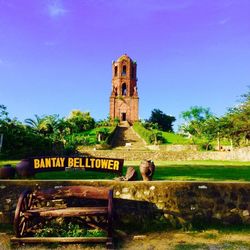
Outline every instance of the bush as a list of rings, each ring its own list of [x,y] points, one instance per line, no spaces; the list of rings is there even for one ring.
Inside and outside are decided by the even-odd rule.
[[[162,133],[157,131],[153,131],[150,137],[151,144],[152,143],[157,144],[161,144],[166,143],[166,139],[163,137]]]
[[[113,138],[114,134],[115,135],[118,124],[117,125],[113,127],[113,128],[110,132],[105,141],[106,144],[111,145]]]
[[[139,122],[135,122],[133,125],[134,130],[149,144],[153,143],[152,142],[153,134],[153,132],[148,130]]]
[[[206,151],[214,150],[214,148],[212,144],[210,143],[202,142],[204,143],[200,143],[199,146],[199,150]]]
[[[35,156],[39,155],[43,155],[50,154],[52,151],[53,146],[53,142],[50,138],[46,138],[41,135],[36,133],[29,128],[23,125],[19,122],[15,120],[10,121],[1,121],[0,126],[0,133],[4,133],[3,145],[1,155],[2,158],[16,159]]]
[[[106,236],[106,233],[103,231],[95,229],[88,229],[83,227],[82,223],[76,222],[77,221],[72,221],[68,222],[64,221],[60,223],[55,221],[50,221],[52,222],[47,222],[43,227],[42,229],[38,230],[35,234],[36,237],[99,237]]]

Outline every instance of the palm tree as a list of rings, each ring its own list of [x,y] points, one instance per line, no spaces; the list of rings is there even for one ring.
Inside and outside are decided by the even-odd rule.
[[[25,123],[31,127],[35,132],[45,135],[48,135],[53,133],[56,131],[58,124],[59,115],[52,115],[41,117],[40,117],[37,115],[35,115],[35,119],[31,119],[31,118],[25,120]]]
[[[25,123],[33,129],[34,131],[39,132],[40,132],[42,121],[43,123],[43,118],[42,118],[37,115],[35,115],[35,119],[30,119],[32,118],[25,119]]]

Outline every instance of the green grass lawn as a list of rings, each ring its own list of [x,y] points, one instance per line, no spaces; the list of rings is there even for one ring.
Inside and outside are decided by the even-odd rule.
[[[156,168],[153,180],[155,180],[198,181],[250,181],[250,162],[224,161],[157,161],[155,162]],[[117,176],[112,173],[106,173],[90,171],[78,170],[76,169],[74,170],[58,172],[49,172],[39,173],[35,175],[34,179],[78,179],[76,180],[85,179],[112,179]],[[140,180],[139,165],[140,161],[125,161],[125,166],[123,170],[123,176],[126,172],[126,167],[131,166],[135,167],[137,172]],[[0,166],[3,166],[5,164],[9,164],[16,165],[19,161],[0,161]]]
[[[1,167],[7,164],[10,164],[14,166],[20,162],[20,160],[0,160],[0,167]]]
[[[183,145],[192,144],[192,141],[191,140],[180,135],[168,132],[166,132],[158,131],[161,132],[163,137],[165,138],[166,142],[166,144],[179,144]]]
[[[250,162],[226,161],[216,161],[209,160],[205,161],[169,161],[155,161],[156,169],[154,176],[154,180],[170,180],[193,181],[250,181]],[[125,162],[127,166],[138,166],[140,162],[138,161],[133,161],[129,162]]]

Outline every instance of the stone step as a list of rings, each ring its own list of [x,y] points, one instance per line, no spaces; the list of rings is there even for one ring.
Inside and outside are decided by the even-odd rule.
[[[137,150],[145,149],[145,142],[137,135],[133,129],[127,122],[124,122],[120,124],[117,131],[116,137],[114,138],[112,147],[115,149],[139,149]]]

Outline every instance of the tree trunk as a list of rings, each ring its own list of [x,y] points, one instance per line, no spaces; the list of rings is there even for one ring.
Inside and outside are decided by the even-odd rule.
[[[217,145],[218,151],[221,151],[220,136],[220,134],[218,131],[217,136]]]

